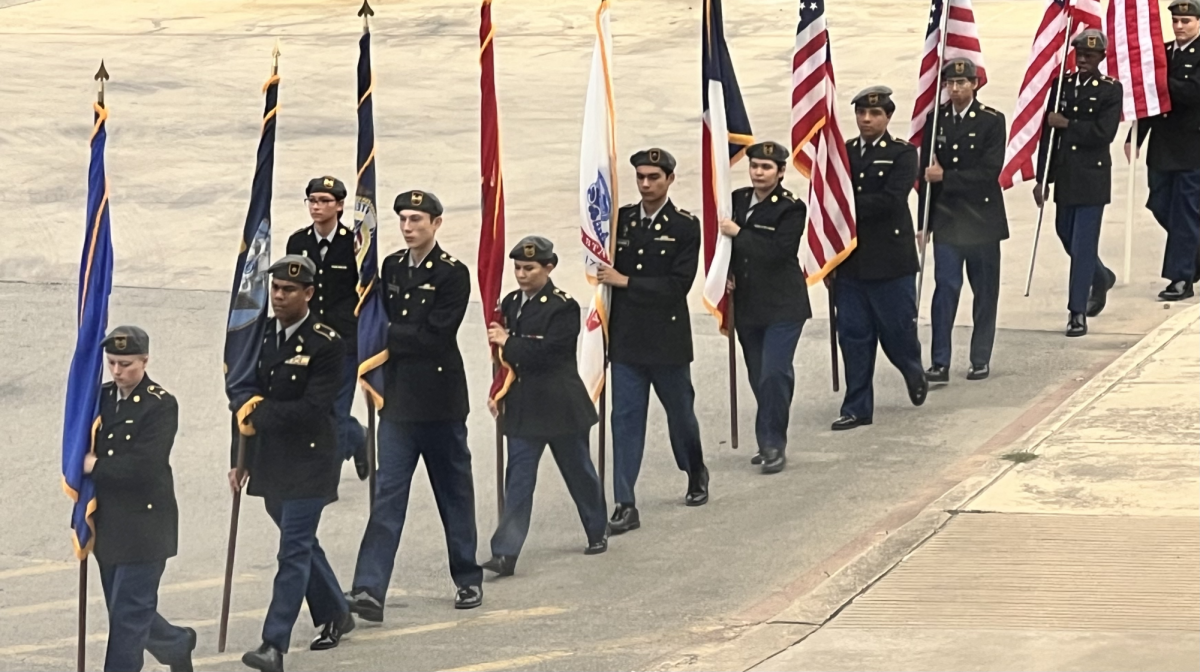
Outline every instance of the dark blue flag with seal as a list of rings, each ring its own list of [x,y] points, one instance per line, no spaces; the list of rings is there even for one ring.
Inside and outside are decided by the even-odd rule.
[[[94,105],[94,125],[90,140],[91,154],[88,178],[87,217],[79,275],[77,306],[77,341],[68,376],[64,418],[62,466],[64,492],[74,500],[71,522],[74,551],[78,559],[84,560],[92,550],[94,530],[91,517],[96,507],[94,485],[90,476],[83,474],[84,457],[93,450],[94,434],[99,423],[100,388],[103,370],[102,342],[107,328],[109,299],[112,284],[113,254],[109,213],[109,195],[105,169],[106,122],[108,115],[106,108],[98,103]]]
[[[231,411],[237,412],[257,392],[256,369],[267,320],[269,289],[267,271],[270,265],[271,221],[271,208],[279,76],[273,73],[264,85],[265,103],[261,134],[248,211],[244,227],[233,281],[224,351],[224,368],[226,389]]]
[[[358,325],[359,378],[364,383],[375,409],[384,407],[382,364],[387,361],[387,334],[388,324],[383,304],[379,277],[376,198],[375,153],[372,98],[374,82],[370,56],[370,33],[365,30],[359,42],[360,52],[357,69],[358,114],[357,179],[354,232],[359,276],[359,300],[356,310]]]

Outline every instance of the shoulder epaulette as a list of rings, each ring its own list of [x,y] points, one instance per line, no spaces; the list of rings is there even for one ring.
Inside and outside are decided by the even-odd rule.
[[[795,197],[787,189],[781,190],[781,195],[785,198],[795,203]]]
[[[688,211],[681,208],[676,208],[677,212],[682,215],[691,219],[695,220],[699,219],[696,216]]]
[[[978,108],[983,112],[985,112],[994,116],[999,116],[999,113],[995,110],[989,107],[985,106],[981,104]]]
[[[328,340],[332,341],[340,338],[339,334],[330,327],[322,323],[318,322],[313,324],[313,331],[318,334],[327,338]]]
[[[452,266],[456,265],[459,261],[457,259],[447,253],[443,252],[440,256],[441,260]]]
[[[904,139],[899,137],[893,137],[893,141],[900,145],[911,146],[911,143]]]
[[[304,233],[306,231],[311,231],[311,225],[307,225],[296,230],[292,235],[296,235]]]
[[[564,302],[572,298],[569,294],[561,289],[556,287],[552,292],[564,301]]]
[[[157,385],[151,385],[146,388],[147,393],[152,395],[161,400],[166,396],[170,396],[170,393],[164,389],[160,386],[156,384]]]

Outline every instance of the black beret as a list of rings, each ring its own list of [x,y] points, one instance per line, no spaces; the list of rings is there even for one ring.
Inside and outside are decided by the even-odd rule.
[[[651,148],[633,154],[630,158],[630,162],[635,168],[641,166],[653,166],[661,168],[667,174],[673,173],[676,166],[676,160],[668,151],[658,148]]]
[[[269,268],[269,272],[273,278],[308,285],[314,284],[317,272],[316,263],[306,256],[290,254],[283,257]]]
[[[137,326],[118,326],[109,333],[101,343],[106,353],[116,355],[147,355],[149,351],[149,338],[146,332]]]
[[[958,78],[977,79],[977,69],[975,64],[967,58],[956,58],[947,62],[942,70],[942,76],[943,80]]]
[[[1200,2],[1197,0],[1174,0],[1169,4],[1168,8],[1173,16],[1185,16],[1200,17]]]
[[[533,261],[551,263],[557,263],[557,256],[554,252],[553,242],[543,236],[532,235],[524,238],[510,251],[509,255],[511,259],[522,261]]]
[[[443,215],[443,206],[434,194],[417,190],[400,193],[395,199],[394,208],[396,214],[403,210],[415,210],[424,212],[435,218]]]
[[[337,200],[344,200],[347,194],[346,188],[343,182],[331,176],[325,176],[312,179],[308,184],[305,192],[306,196],[310,196],[314,193],[324,193],[332,195]]]
[[[894,110],[894,103],[891,98],[893,91],[887,86],[878,85],[865,88],[852,99],[852,104],[856,107],[875,107],[888,109],[889,104]]]
[[[1104,33],[1095,29],[1089,29],[1083,31],[1072,40],[1071,45],[1077,51],[1081,50],[1105,53],[1108,45],[1108,40]]]
[[[785,163],[789,156],[789,150],[784,146],[776,142],[771,141],[767,141],[752,145],[746,149],[746,154],[750,159],[765,160],[773,161],[779,164]]]

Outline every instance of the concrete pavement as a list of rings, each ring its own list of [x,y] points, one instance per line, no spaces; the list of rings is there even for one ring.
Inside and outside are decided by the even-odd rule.
[[[997,449],[980,471],[951,491],[880,546],[854,560],[822,585],[764,622],[724,641],[679,655],[658,668],[676,670],[730,669],[775,672],[808,670],[1195,670],[1200,663],[1200,445],[1200,309],[1190,308],[1161,326],[1084,386],[1017,442]]]

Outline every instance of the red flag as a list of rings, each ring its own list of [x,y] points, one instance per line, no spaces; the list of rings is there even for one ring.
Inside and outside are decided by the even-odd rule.
[[[504,322],[499,307],[503,278],[505,253],[505,223],[503,181],[500,160],[500,142],[495,88],[493,39],[495,31],[491,19],[491,0],[483,0],[481,10],[480,38],[481,136],[481,185],[482,221],[477,261],[478,280],[485,325]],[[503,361],[501,352],[493,345],[493,358],[499,364],[488,397],[499,400],[506,392],[513,376],[511,369]]]

